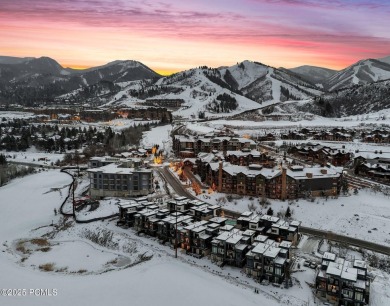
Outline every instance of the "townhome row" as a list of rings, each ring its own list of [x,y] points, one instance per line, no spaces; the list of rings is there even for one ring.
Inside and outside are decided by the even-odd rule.
[[[376,179],[383,182],[390,182],[390,158],[378,158],[380,157],[368,159],[360,156],[355,158],[355,174],[361,175],[372,179]]]
[[[337,258],[335,254],[329,252],[325,252],[322,259],[321,268],[317,270],[316,281],[316,294],[319,298],[327,301],[333,304],[347,306],[361,306],[369,304],[370,282],[367,272],[367,266],[365,262],[361,260],[348,261],[343,258]]]
[[[342,168],[316,167],[306,167],[295,165],[288,168],[286,166],[273,168],[265,168],[260,165],[240,166],[221,161],[219,162],[210,162],[205,165],[197,168],[197,174],[200,176],[201,180],[210,186],[214,186],[216,190],[223,193],[246,195],[276,199],[292,199],[321,196],[337,196],[341,190]]]
[[[388,130],[382,130],[376,129],[378,130],[374,130],[368,133],[362,133],[361,137],[364,142],[381,143],[390,143],[390,131]]]
[[[214,163],[223,160],[230,163],[232,165],[247,166],[256,164],[257,165],[261,165],[267,168],[272,168],[276,165],[275,158],[267,153],[263,153],[256,150],[246,150],[245,149],[238,151],[231,151],[211,153],[199,153],[196,159],[184,159],[185,166],[190,166],[191,170],[195,173],[205,173],[207,167],[209,163]],[[192,165],[189,163],[192,162]],[[188,163],[185,161],[189,161]]]
[[[287,152],[292,155],[304,160],[308,162],[312,162],[320,164],[325,165],[329,163],[335,166],[343,166],[351,161],[352,155],[350,152],[347,152],[343,149],[338,149],[327,146],[324,146],[320,144],[308,143],[289,147]]]
[[[198,200],[190,200],[184,197],[180,197],[168,202],[166,207],[162,208],[155,204],[144,199],[134,199],[119,205],[119,224],[132,227],[139,233],[143,233],[157,238],[163,243],[167,243],[197,257],[209,256],[212,261],[219,265],[229,265],[244,268],[247,275],[261,281],[265,279],[271,282],[281,283],[284,279],[290,264],[290,247],[298,243],[300,222],[288,222],[276,217],[265,215],[259,215],[253,212],[245,212],[236,220],[229,220],[223,216],[221,208],[217,205],[211,205]]]
[[[175,135],[173,138],[173,149],[176,155],[177,156],[183,158],[189,157],[193,157],[197,156],[201,152],[211,153],[213,150],[218,151],[226,152],[227,151],[238,151],[243,149],[247,149],[251,150],[256,148],[256,144],[253,140],[245,138],[235,137],[225,136],[227,137],[202,137],[183,135]]]

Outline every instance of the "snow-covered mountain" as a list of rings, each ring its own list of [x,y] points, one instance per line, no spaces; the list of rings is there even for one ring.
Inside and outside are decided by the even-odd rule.
[[[382,61],[373,59],[362,60],[336,73],[326,80],[328,90],[333,91],[353,86],[354,85],[362,85],[383,80],[390,79],[390,63],[385,62],[387,58]]]
[[[216,69],[211,69],[206,67],[202,67],[180,72],[170,76],[161,78],[157,82],[146,84],[144,81],[141,87],[133,82],[123,89],[119,95],[127,95],[128,99],[117,100],[107,103],[111,105],[133,106],[137,107],[148,99],[179,99],[183,101],[182,107],[173,113],[174,115],[186,118],[211,117],[231,116],[244,111],[260,108],[262,105],[242,95],[239,90],[233,88],[221,79],[221,73]]]
[[[0,105],[4,102],[26,104],[30,106],[46,101],[51,102],[56,98],[75,101],[91,101],[95,104],[138,106],[150,99],[179,99],[183,102],[182,107],[173,113],[178,116],[195,118],[201,116],[213,117],[234,115],[248,110],[259,109],[274,104],[276,108],[290,113],[290,107],[304,112],[310,112],[327,116],[335,115],[348,115],[378,110],[382,107],[387,107],[386,86],[389,84],[381,80],[390,80],[390,57],[362,60],[338,72],[325,68],[309,66],[302,66],[291,69],[276,68],[247,60],[232,66],[216,68],[201,67],[177,73],[167,77],[162,77],[140,62],[128,60],[116,60],[105,65],[82,70],[77,70],[63,67],[53,59],[47,57],[35,58],[20,58],[0,56]],[[346,110],[354,106],[354,110]]]
[[[320,67],[305,65],[304,66],[300,66],[295,68],[288,69],[291,71],[300,76],[305,80],[306,80],[311,83],[315,84],[320,87],[322,88],[326,87],[323,85],[326,84],[326,80],[336,73],[338,71],[321,67]]]
[[[77,70],[63,67],[57,62],[49,57],[31,58],[22,58],[0,57],[0,103],[5,102],[14,102],[22,104],[30,103],[32,104],[37,101],[51,101],[56,97],[86,87],[102,82],[107,82],[116,83],[155,78],[161,77],[157,73],[141,63],[136,61],[115,61],[102,66],[95,67],[83,70]]]
[[[305,80],[298,75],[286,69],[279,69],[256,62],[245,61],[230,67],[220,68],[221,78],[231,86],[239,90],[246,96],[258,102],[273,101],[277,102],[281,101],[306,99],[322,93],[320,89],[313,84]]]
[[[133,105],[137,105],[149,99],[180,99],[184,101],[182,107],[173,113],[179,116],[196,118],[204,116],[209,117],[231,116],[248,110],[259,109],[268,105],[285,101],[307,99],[324,93],[297,75],[285,69],[278,69],[255,62],[245,61],[234,66],[215,69],[202,67],[181,72],[171,76],[161,78],[156,82],[148,86],[144,86],[139,90],[134,90],[134,84],[129,85],[132,89],[126,88],[120,93],[121,97],[126,94],[129,98],[118,100],[116,96],[109,104]]]

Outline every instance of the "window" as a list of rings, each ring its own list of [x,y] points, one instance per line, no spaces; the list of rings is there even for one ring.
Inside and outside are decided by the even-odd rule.
[[[364,297],[362,292],[355,292],[355,300],[359,301],[363,301]]]
[[[213,245],[212,248],[212,253],[217,254],[218,253],[218,249],[217,246]]]
[[[280,267],[275,267],[275,274],[278,275],[282,275],[282,268]]]
[[[344,289],[343,288],[342,293],[343,297],[352,299],[353,297],[353,291]]]

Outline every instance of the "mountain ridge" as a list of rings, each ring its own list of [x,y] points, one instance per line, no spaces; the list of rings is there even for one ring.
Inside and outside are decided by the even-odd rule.
[[[144,103],[149,99],[176,99],[184,101],[181,114],[195,117],[201,114],[227,116],[237,112],[260,108],[270,104],[298,101],[317,101],[319,97],[326,96],[329,101],[328,105],[318,105],[316,112],[323,112],[325,106],[329,109],[325,113],[330,113],[330,105],[338,115],[348,114],[342,104],[354,105],[349,99],[334,99],[339,91],[349,87],[359,101],[359,111],[364,109],[363,104],[374,100],[375,107],[367,105],[366,109],[377,110],[381,107],[380,101],[369,99],[365,95],[379,89],[381,94],[385,92],[382,85],[370,88],[370,84],[390,78],[390,56],[380,59],[370,59],[362,60],[339,71],[307,65],[296,67],[291,69],[277,68],[255,61],[245,60],[234,65],[215,68],[203,66],[179,72],[169,76],[162,76],[140,62],[133,60],[116,60],[99,66],[78,70],[61,66],[57,61],[48,57],[30,58],[23,58],[0,56],[0,103],[18,103],[31,106],[41,102],[50,102],[63,100],[82,101],[94,101],[94,105],[136,105]],[[353,91],[354,87],[368,84],[368,88]]]

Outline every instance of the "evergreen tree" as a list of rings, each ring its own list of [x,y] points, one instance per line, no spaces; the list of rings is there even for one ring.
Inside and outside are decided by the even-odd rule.
[[[5,155],[1,154],[0,155],[0,165],[6,165],[7,162],[6,157]]]
[[[287,218],[291,218],[291,211],[289,206],[286,211],[285,216]]]

